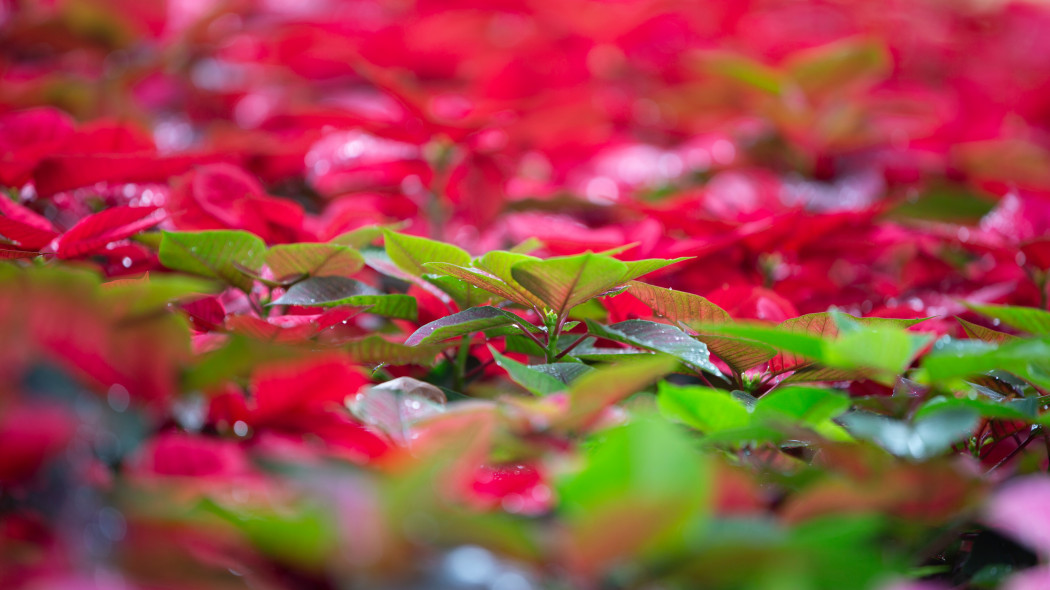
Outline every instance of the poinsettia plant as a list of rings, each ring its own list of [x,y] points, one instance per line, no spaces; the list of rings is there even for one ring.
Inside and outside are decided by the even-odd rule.
[[[918,590],[1045,587],[1050,560],[1045,506],[1050,499],[1050,169],[1048,8],[1036,2],[663,2],[413,2],[378,0],[287,2],[0,1],[0,589],[646,588]]]

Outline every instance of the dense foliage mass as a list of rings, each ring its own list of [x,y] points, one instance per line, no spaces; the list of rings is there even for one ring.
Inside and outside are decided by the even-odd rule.
[[[4,0],[0,10],[0,588],[69,590],[699,588],[718,590],[1050,588],[1050,311],[1050,11],[1041,3],[982,1],[346,0]]]

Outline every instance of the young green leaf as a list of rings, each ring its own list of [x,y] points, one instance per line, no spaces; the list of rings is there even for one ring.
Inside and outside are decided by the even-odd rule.
[[[471,261],[470,255],[465,251],[453,245],[425,238],[400,234],[383,229],[386,253],[395,264],[404,271],[415,276],[422,276],[426,271],[423,264],[433,262],[444,262],[461,266],[469,265]]]
[[[627,272],[627,267],[624,263],[610,258],[587,253],[581,255],[551,258],[543,260],[527,260],[516,263],[511,269],[512,278],[537,297],[560,317],[564,317],[569,309],[618,285]]]
[[[262,239],[248,232],[236,230],[210,230],[197,232],[164,232],[159,249],[159,259],[162,264],[171,269],[207,277],[220,279],[246,292],[251,290],[253,279],[240,268],[257,270],[261,264],[267,247]]]
[[[282,296],[269,305],[289,305],[315,307],[354,306],[370,306],[369,313],[396,318],[414,320],[417,314],[417,304],[415,298],[401,294],[383,294],[362,282],[343,277],[328,276],[311,278],[295,284]]]
[[[471,308],[445,317],[425,325],[421,327],[408,337],[404,344],[412,346],[436,343],[460,336],[499,327],[514,325],[532,332],[538,332],[539,330],[519,317],[509,312],[489,306]]]
[[[586,320],[589,333],[600,338],[655,352],[666,353],[679,359],[695,371],[704,371],[718,376],[722,374],[711,361],[706,345],[673,326],[642,320],[629,320],[606,326],[590,320]]]
[[[307,243],[276,245],[267,252],[265,261],[277,281],[284,282],[307,276],[319,277],[326,276],[335,276],[350,277],[364,267],[364,259],[356,250],[343,246],[331,244]]]

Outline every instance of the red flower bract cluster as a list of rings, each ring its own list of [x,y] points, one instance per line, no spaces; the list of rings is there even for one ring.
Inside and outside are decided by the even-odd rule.
[[[1045,470],[1050,322],[1050,8],[1037,1],[596,0],[240,0],[234,1],[0,0],[0,588],[543,588],[548,587],[879,588],[899,575],[926,575],[929,583],[1038,585],[1047,568],[1046,538],[1024,520],[1048,495],[1043,475],[985,494],[1016,472]],[[1010,536],[1011,562],[980,553]]]

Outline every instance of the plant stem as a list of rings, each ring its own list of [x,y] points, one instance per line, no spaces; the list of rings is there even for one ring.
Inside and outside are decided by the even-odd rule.
[[[588,338],[588,334],[584,334],[566,348],[558,353],[554,358],[555,361],[563,357]]]
[[[469,358],[470,344],[470,335],[466,335],[461,338],[455,361],[453,379],[454,389],[458,391],[462,391],[464,385],[464,381],[466,370],[466,365]]]
[[[999,462],[988,470],[984,475],[986,477],[993,471],[1010,461],[1026,447],[1030,443],[1040,434],[1033,431],[1027,439],[1022,442],[1018,446]]]

